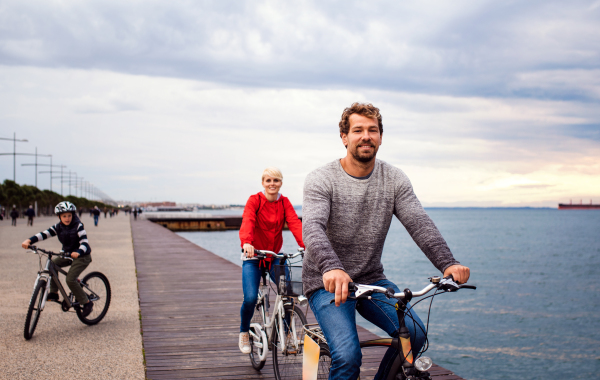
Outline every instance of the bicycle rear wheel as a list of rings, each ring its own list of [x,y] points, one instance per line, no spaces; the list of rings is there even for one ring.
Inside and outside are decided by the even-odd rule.
[[[264,360],[260,360],[261,354],[268,350],[268,343],[266,339],[262,339],[263,334],[262,330],[255,327],[251,325],[250,330],[251,332],[250,337],[250,341],[251,351],[249,355],[253,368],[257,370],[261,370],[264,366],[266,362],[266,356]],[[252,319],[252,323],[256,323],[264,327],[264,299],[257,305]],[[259,341],[255,341],[254,336],[258,337]],[[261,295],[259,291],[259,299]],[[260,346],[256,344],[258,342]]]
[[[320,344],[320,353],[318,365],[318,369],[317,380],[326,380],[329,378],[329,374],[331,366],[331,357],[329,347],[325,344]]]
[[[41,311],[41,307],[43,300],[43,296],[46,288],[47,282],[44,280],[39,280],[33,292],[28,309],[24,329],[24,338],[27,340],[31,339],[37,325]]]
[[[81,281],[81,285],[89,300],[94,303],[92,312],[88,316],[84,317],[82,313],[82,306],[75,308],[78,318],[85,324],[90,325],[94,325],[100,322],[106,314],[110,304],[111,298],[111,289],[107,278],[101,272],[91,272],[84,277]]]
[[[307,322],[306,318],[301,310],[292,305],[284,307],[284,311],[283,322],[284,326],[279,326],[273,339],[273,364],[275,376],[277,380],[302,379],[303,346],[304,344],[304,326]],[[283,329],[285,337],[285,342],[279,342],[279,329]]]

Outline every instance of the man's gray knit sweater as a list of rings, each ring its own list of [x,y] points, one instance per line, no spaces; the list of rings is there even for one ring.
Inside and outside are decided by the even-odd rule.
[[[344,171],[339,160],[335,161],[315,170],[308,175],[305,181],[302,213],[303,237],[306,247],[306,253],[303,268],[303,285],[306,296],[323,287],[322,275],[326,272],[335,269],[343,269],[355,282],[368,284],[385,278],[381,258],[384,243],[394,214],[399,219],[416,243],[437,269],[442,272],[451,265],[458,264],[439,231],[424,210],[414,193],[408,177],[399,169],[380,160],[376,160],[374,169],[369,179],[357,179],[350,176]]]

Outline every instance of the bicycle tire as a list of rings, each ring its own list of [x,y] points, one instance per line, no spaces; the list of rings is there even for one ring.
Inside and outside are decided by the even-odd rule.
[[[94,302],[93,309],[91,313],[87,316],[83,317],[83,309],[81,306],[75,308],[78,317],[85,325],[94,325],[100,322],[106,314],[110,305],[111,297],[111,290],[109,282],[105,275],[99,272],[91,272],[84,277],[81,281],[83,289],[90,301]]]
[[[266,362],[266,358],[261,361],[260,358],[260,353],[261,349],[254,344],[253,336],[250,333],[250,343],[251,351],[249,355],[252,365],[255,370],[261,370],[264,366]],[[264,306],[263,301],[257,305],[253,318],[253,322],[260,324],[262,326],[264,326]],[[250,328],[256,336],[262,336],[261,331],[251,326]],[[262,350],[267,349],[268,342],[262,340],[261,342],[263,346]],[[260,298],[260,291],[259,296]]]
[[[319,358],[318,367],[317,380],[328,380],[331,366],[331,357],[329,348],[327,344],[320,344],[320,354]]]
[[[38,322],[41,311],[41,307],[43,300],[43,296],[46,288],[47,282],[44,280],[39,280],[33,291],[32,295],[28,309],[25,321],[24,330],[24,338],[29,341],[32,337]]]
[[[273,338],[273,363],[275,378],[279,380],[298,379],[302,378],[303,349],[304,339],[304,331],[303,327],[307,322],[306,318],[301,310],[291,305],[284,308],[283,328],[289,333],[285,333],[287,342],[285,341],[286,353],[279,349],[278,340],[279,336],[277,331]],[[293,345],[294,343],[290,331],[295,333],[296,337],[297,347]],[[289,326],[285,319],[289,316]],[[278,326],[279,330],[283,326]],[[286,350],[290,347],[290,351]]]

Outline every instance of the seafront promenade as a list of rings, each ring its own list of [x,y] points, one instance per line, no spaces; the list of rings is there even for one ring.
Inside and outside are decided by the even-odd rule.
[[[20,248],[21,241],[59,221],[56,217],[45,217],[35,218],[33,227],[26,226],[26,219],[19,219],[17,227],[12,227],[10,220],[0,221],[0,291],[0,379],[145,379],[140,330],[138,296],[129,217],[121,213],[112,219],[101,216],[99,226],[95,227],[92,219],[86,213],[81,217],[89,237],[93,261],[83,274],[93,271],[100,271],[108,277],[112,290],[112,301],[106,317],[96,326],[87,326],[81,323],[74,312],[64,313],[58,304],[49,303],[44,310],[32,339],[26,342],[23,337],[24,320],[39,266],[39,257]],[[45,249],[59,250],[61,246],[55,237],[38,244]]]

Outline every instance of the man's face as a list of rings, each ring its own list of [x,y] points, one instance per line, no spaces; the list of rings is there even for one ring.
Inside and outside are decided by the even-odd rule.
[[[342,142],[347,146],[348,152],[355,159],[360,162],[366,163],[372,161],[375,157],[379,147],[382,142],[382,136],[380,133],[377,119],[373,118],[369,118],[358,114],[352,114],[349,118],[350,125],[348,134],[342,134]]]
[[[65,213],[61,213],[59,216],[61,223],[67,226],[71,223],[73,215],[71,212],[67,212]]]

